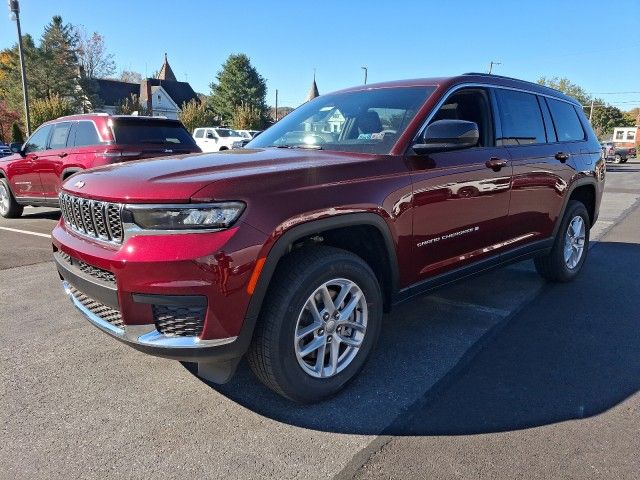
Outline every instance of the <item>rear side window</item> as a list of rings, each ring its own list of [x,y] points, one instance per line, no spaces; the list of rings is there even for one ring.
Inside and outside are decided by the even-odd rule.
[[[54,125],[49,144],[49,149],[56,149],[65,148],[67,143],[67,138],[72,125],[71,122],[63,122]]]
[[[497,139],[497,145],[522,145],[546,143],[545,129],[539,103],[535,95],[523,92],[501,89],[495,89],[501,123],[502,131],[502,137]]]
[[[204,130],[200,129],[197,129],[195,133],[195,138],[203,138],[204,134]]]
[[[113,131],[116,143],[123,145],[138,145],[145,144],[168,145],[180,145],[195,146],[194,140],[185,128],[178,122],[172,122],[164,120],[159,120],[147,119],[141,120],[125,118],[118,118],[113,120]]]
[[[93,123],[88,121],[79,121],[76,127],[75,139],[74,146],[79,147],[86,146],[97,145],[101,143],[97,132],[95,127]]]
[[[585,134],[580,121],[573,105],[568,103],[548,98],[547,101],[550,109],[554,124],[558,141],[571,141],[584,140]]]

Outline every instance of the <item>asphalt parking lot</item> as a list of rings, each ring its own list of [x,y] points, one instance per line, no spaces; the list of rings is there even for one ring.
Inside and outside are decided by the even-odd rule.
[[[640,274],[640,160],[610,167],[599,221],[591,234],[595,244],[580,279],[570,285],[544,286],[529,261],[498,270],[405,304],[386,317],[379,347],[359,378],[338,397],[317,406],[299,406],[283,400],[257,382],[245,364],[230,383],[219,387],[202,382],[179,363],[145,356],[105,336],[83,320],[64,297],[50,255],[48,234],[60,215],[55,209],[28,208],[21,220],[0,219],[0,430],[0,477],[13,479],[88,478],[418,478],[638,478],[640,474],[640,393]]]

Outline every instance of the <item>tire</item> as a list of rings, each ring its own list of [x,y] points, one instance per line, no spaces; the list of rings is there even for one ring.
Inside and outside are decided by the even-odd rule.
[[[21,216],[23,212],[23,206],[17,203],[9,186],[8,181],[4,178],[0,178],[0,216],[7,218],[17,218]]]
[[[613,162],[616,164],[620,164],[622,161],[622,157],[618,154],[616,154],[615,153]]]
[[[621,160],[621,163],[627,163],[628,159],[629,158],[625,158]]]
[[[548,255],[534,258],[534,262],[537,272],[546,280],[552,282],[568,282],[573,280],[579,273],[586,259],[589,246],[590,220],[585,205],[579,201],[571,200],[562,219],[552,250]],[[570,237],[576,234],[575,229],[582,221],[582,240],[577,240],[581,236],[577,234],[572,242]],[[572,253],[567,261],[568,252]],[[582,249],[577,248],[581,242]],[[573,225],[570,232],[570,223]],[[581,251],[578,257],[577,250]]]
[[[376,343],[381,328],[383,307],[381,288],[373,271],[361,258],[347,251],[327,246],[316,246],[297,250],[285,257],[277,268],[266,296],[247,357],[251,369],[262,382],[277,393],[293,401],[304,403],[318,402],[335,394],[358,374]],[[348,294],[337,310],[345,310],[348,304],[357,305],[348,318],[353,329],[344,324],[345,319],[335,320],[326,310],[334,308],[333,302],[341,291],[334,282],[340,282],[350,292],[360,292],[362,296]],[[325,284],[332,297],[331,308],[321,301]],[[318,315],[313,317],[311,303],[325,305],[322,309],[318,307]],[[305,329],[309,330],[295,342],[296,335]],[[310,347],[317,344],[325,346],[311,350]],[[358,347],[345,343],[340,339],[345,339]],[[305,349],[312,351],[303,356]]]

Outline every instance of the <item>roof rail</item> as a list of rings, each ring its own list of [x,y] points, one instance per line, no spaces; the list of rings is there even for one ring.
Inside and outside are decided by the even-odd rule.
[[[109,113],[103,112],[87,112],[89,113],[85,113],[66,115],[59,118],[69,118],[85,116],[91,115],[94,116],[109,116]]]

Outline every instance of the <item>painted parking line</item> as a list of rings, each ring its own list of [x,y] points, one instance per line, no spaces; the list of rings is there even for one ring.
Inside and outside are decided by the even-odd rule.
[[[47,238],[51,238],[51,235],[42,233],[29,231],[25,230],[17,229],[6,227],[0,227],[0,230],[4,230],[13,232],[37,236]]]

